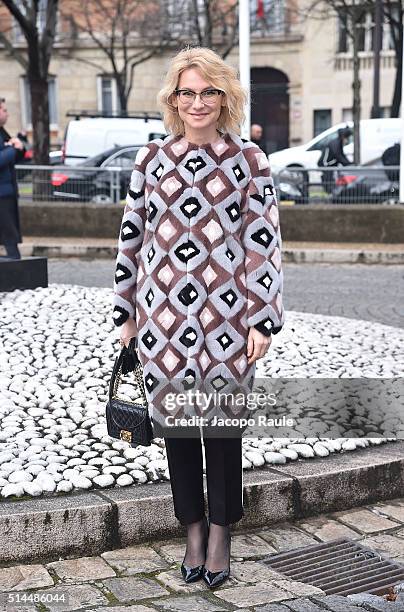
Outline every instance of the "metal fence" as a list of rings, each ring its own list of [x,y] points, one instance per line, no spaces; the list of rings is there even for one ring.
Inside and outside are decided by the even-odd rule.
[[[295,168],[289,167],[277,172],[272,173],[279,203],[300,205],[316,203],[349,204],[394,204],[399,202],[399,166],[347,166],[335,168]],[[119,203],[125,199],[132,171],[130,167],[48,166],[18,165],[16,167],[20,198],[37,201],[88,202],[103,204]]]
[[[62,165],[58,166],[24,165],[15,165],[20,199],[39,201],[82,202],[88,202],[100,204],[109,204],[118,203],[125,198],[130,179],[132,168],[75,166]]]
[[[342,167],[314,168],[286,168],[273,175],[279,201],[284,203],[301,204],[323,203],[342,204],[394,204],[399,202],[399,166],[340,166]]]

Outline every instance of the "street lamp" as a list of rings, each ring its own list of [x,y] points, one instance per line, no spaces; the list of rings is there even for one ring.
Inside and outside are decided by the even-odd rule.
[[[244,86],[248,93],[248,98],[245,110],[246,119],[244,123],[241,127],[241,135],[243,138],[250,139],[250,128],[251,98],[250,75],[250,13],[249,0],[239,0],[239,71],[241,84]]]
[[[404,147],[404,42],[403,40],[402,49],[402,73],[401,96],[401,135],[400,158],[400,172],[399,176],[400,180],[399,185],[399,197],[400,203],[404,204],[404,155],[403,151]],[[403,23],[402,26],[403,29]]]

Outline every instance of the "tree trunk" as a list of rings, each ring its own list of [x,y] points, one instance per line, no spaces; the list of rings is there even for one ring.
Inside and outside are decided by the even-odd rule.
[[[120,104],[120,110],[123,116],[127,112],[128,102],[128,95],[126,91],[126,80],[122,79],[119,74],[115,74],[116,84],[117,86],[118,96]]]
[[[32,104],[33,145],[33,158],[34,164],[43,165],[49,165],[49,160],[50,137],[49,130],[49,112],[48,89],[48,83],[47,79],[40,76],[35,76],[30,69],[28,77]]]
[[[29,43],[29,59],[28,80],[31,98],[31,109],[33,136],[33,161],[34,165],[49,165],[49,154],[50,144],[49,121],[48,76],[48,62],[42,55],[35,36]],[[48,199],[51,192],[50,176],[48,171],[44,170],[33,170],[32,175],[32,198],[39,201]]]
[[[396,50],[396,67],[397,67],[391,110],[390,117],[399,117],[399,113],[401,101],[402,75],[402,59],[403,37],[403,28],[400,28],[399,33],[398,47]]]
[[[353,53],[353,111],[354,133],[354,165],[360,165],[360,129],[361,107],[361,98],[360,91],[361,87],[360,76],[360,61],[358,51],[358,30],[357,7],[353,6],[352,11]]]

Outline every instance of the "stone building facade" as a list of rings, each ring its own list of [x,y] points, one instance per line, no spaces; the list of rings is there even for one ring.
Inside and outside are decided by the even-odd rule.
[[[266,143],[269,152],[308,141],[315,135],[332,125],[351,118],[352,96],[352,57],[343,29],[336,15],[324,21],[302,16],[307,0],[264,0],[265,20],[256,16],[254,9],[256,0],[252,0],[251,55],[252,106],[251,121],[263,124]],[[52,143],[55,148],[61,145],[68,118],[65,113],[73,109],[118,109],[116,88],[106,66],[105,73],[79,60],[85,59],[106,64],[95,47],[88,43],[72,49],[68,42],[59,40],[55,46],[50,68],[52,78],[50,84],[51,127]],[[30,134],[30,118],[28,93],[22,66],[0,45],[0,73],[8,77],[2,79],[0,95],[6,98],[10,114],[8,129],[13,133],[25,128]],[[177,50],[173,49],[160,57],[155,57],[136,67],[134,84],[129,103],[129,110],[156,110],[156,94],[170,58]],[[362,118],[370,118],[373,87],[373,55],[371,46],[372,14],[364,20],[361,41],[360,63],[361,69]],[[380,101],[384,116],[389,116],[396,72],[395,57],[387,24],[383,28],[383,48],[381,56]],[[238,68],[238,49],[236,46],[225,60]],[[18,45],[24,46],[20,36]],[[4,24],[4,10],[1,18]]]

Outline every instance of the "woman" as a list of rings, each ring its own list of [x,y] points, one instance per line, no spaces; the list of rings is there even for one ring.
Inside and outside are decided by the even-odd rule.
[[[271,342],[271,333],[278,333],[283,326],[281,248],[276,197],[267,157],[256,144],[239,137],[246,95],[234,71],[211,49],[194,47],[183,49],[171,61],[163,87],[157,96],[169,136],[151,141],[138,152],[121,224],[114,288],[114,321],[121,329],[121,343],[128,344],[131,337],[137,336],[139,356],[142,362],[153,426],[166,416],[159,391],[166,381],[219,379],[223,383],[254,377],[256,360],[264,356]],[[204,512],[201,436],[191,437],[187,427],[185,436],[164,435],[176,518],[187,527],[187,547],[181,570],[186,583],[202,577],[210,587],[219,585],[228,577],[230,569],[230,525],[243,517],[242,436],[204,437],[209,511],[209,525]]]

